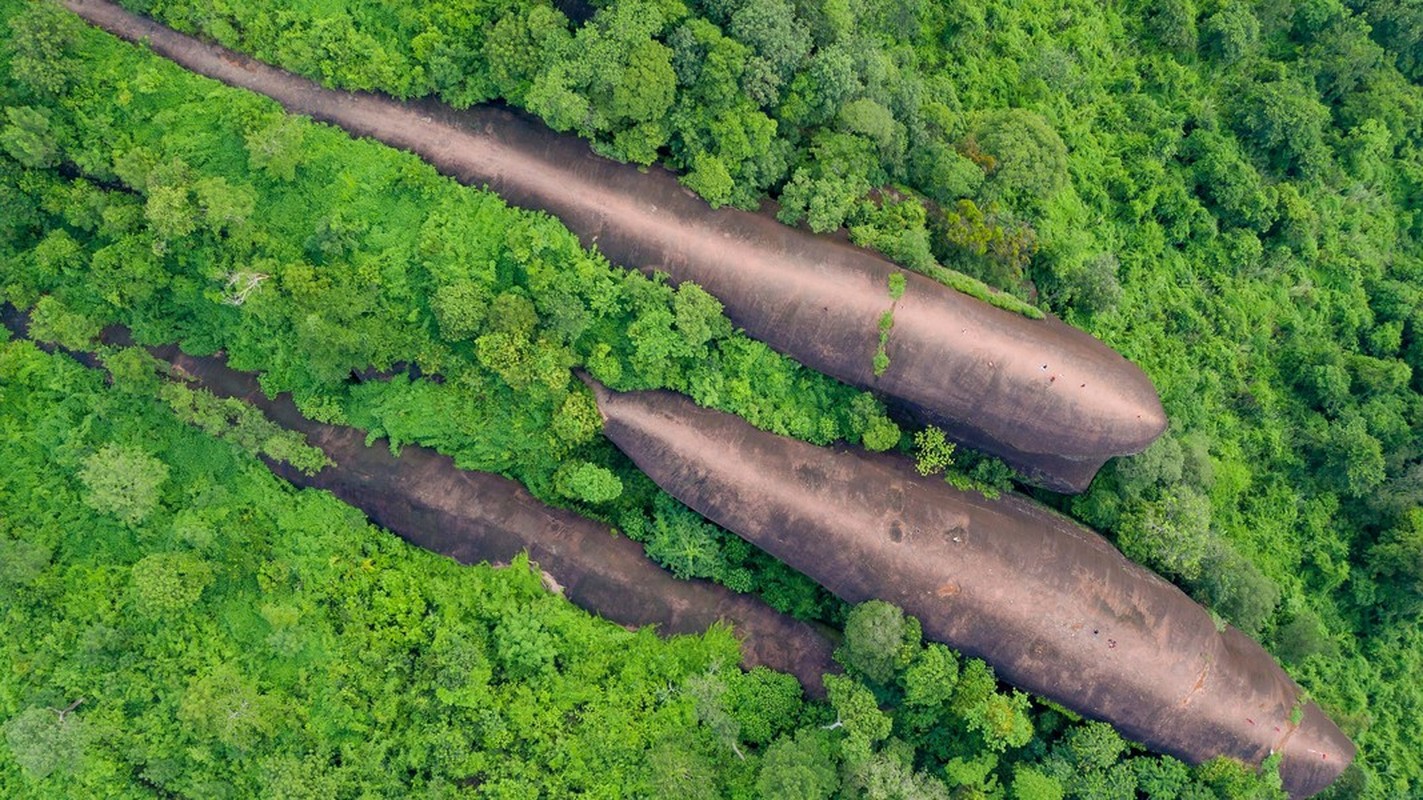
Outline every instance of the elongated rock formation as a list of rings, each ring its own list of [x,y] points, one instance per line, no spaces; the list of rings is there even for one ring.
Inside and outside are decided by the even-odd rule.
[[[742,646],[744,667],[762,665],[795,675],[811,695],[824,696],[823,673],[840,671],[831,658],[833,644],[818,628],[778,612],[760,600],[703,580],[680,581],[648,559],[640,545],[585,517],[543,504],[517,483],[497,475],[458,469],[448,457],[418,446],[406,446],[397,458],[383,444],[367,447],[361,430],[317,423],[304,418],[286,395],[270,400],[261,391],[254,376],[230,369],[219,358],[188,356],[172,345],[149,349],[219,396],[240,398],[257,407],[282,426],[302,432],[337,464],[310,477],[284,464],[268,461],[270,469],[294,484],[327,490],[365,513],[371,520],[414,544],[464,563],[506,562],[525,551],[574,604],[625,626],[656,625],[663,634],[698,634],[720,621],[731,623]],[[27,335],[27,320],[10,306],[0,304],[0,322],[21,336]],[[111,343],[129,344],[127,331],[110,329],[104,338]],[[99,365],[89,354],[77,353],[90,367]]]
[[[1194,763],[1224,754],[1254,764],[1279,751],[1286,788],[1294,797],[1308,797],[1334,781],[1355,755],[1354,746],[1257,643],[1233,627],[1219,631],[1206,611],[1171,584],[1128,560],[1098,535],[1022,497],[1010,496],[994,501],[955,489],[940,479],[919,476],[905,458],[820,447],[757,430],[735,416],[696,407],[689,399],[669,392],[616,393],[593,384],[607,436],[663,488],[689,506],[816,580],[848,602],[885,599],[921,619],[925,635],[987,661],[1009,682],[1113,725],[1131,739]]]
[[[404,104],[373,95],[339,92],[173,31],[102,0],[67,0],[67,6],[92,23],[125,38],[146,41],[156,52],[195,72],[272,97],[288,109],[415,153],[463,183],[488,186],[517,205],[556,214],[587,246],[596,246],[614,261],[701,285],[724,303],[728,317],[753,337],[829,376],[891,395],[919,418],[942,425],[955,439],[1002,458],[1032,480],[1057,491],[1082,492],[1107,458],[1141,451],[1165,430],[1166,419],[1153,385],[1140,369],[1095,339],[1052,318],[1037,321],[999,309],[897,267],[878,255],[837,240],[781,225],[768,216],[731,209],[712,210],[661,168],[645,172],[595,156],[582,142],[505,111],[487,107],[459,113],[435,103]],[[887,341],[888,368],[879,376],[873,371],[881,316],[892,308],[894,325]],[[888,294],[891,274],[904,274],[907,290],[896,302]]]

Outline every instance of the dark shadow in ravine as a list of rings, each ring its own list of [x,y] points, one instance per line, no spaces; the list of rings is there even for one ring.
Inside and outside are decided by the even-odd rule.
[[[364,512],[372,521],[416,545],[464,563],[507,562],[525,551],[570,601],[613,622],[632,627],[656,624],[663,634],[700,634],[719,621],[731,623],[742,645],[744,667],[762,665],[795,675],[812,696],[823,696],[822,674],[840,671],[830,657],[834,646],[826,630],[780,613],[758,599],[703,580],[680,581],[648,559],[639,544],[594,521],[538,501],[519,484],[502,476],[458,469],[450,458],[412,444],[394,456],[383,441],[367,447],[362,430],[317,423],[303,417],[286,394],[270,400],[261,391],[254,376],[227,368],[221,358],[188,356],[172,345],[147,348],[150,352],[216,395],[246,400],[284,427],[305,433],[310,443],[325,451],[335,464],[310,477],[285,464],[268,461],[269,468],[295,485],[326,490]],[[25,316],[6,304],[0,310],[5,326],[22,338],[28,334]],[[131,344],[127,331],[117,327],[104,330],[104,342],[117,345]],[[102,366],[92,354],[66,351],[90,367]]]
[[[514,204],[555,214],[588,247],[596,246],[614,262],[668,274],[674,283],[695,281],[724,303],[728,317],[753,337],[829,376],[890,395],[919,418],[940,424],[959,441],[998,456],[1037,483],[1057,491],[1082,492],[1108,457],[1140,452],[1165,430],[1166,418],[1153,384],[1138,367],[1090,336],[1055,319],[1032,320],[964,295],[841,240],[782,225],[767,215],[726,208],[713,210],[660,167],[643,170],[595,156],[586,143],[499,108],[456,111],[434,102],[401,103],[376,95],[334,91],[228,50],[173,31],[102,0],[67,0],[66,5],[91,23],[127,39],[144,41],[157,53],[193,71],[271,97],[288,109],[415,153],[446,174],[468,184],[489,187]],[[893,324],[885,350],[891,362],[881,375],[874,370],[880,319],[893,305]],[[904,274],[907,289],[896,302],[889,297],[889,275]]]

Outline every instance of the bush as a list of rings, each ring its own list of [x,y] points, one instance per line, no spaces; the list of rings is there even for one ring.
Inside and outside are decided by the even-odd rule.
[[[907,666],[919,644],[920,636],[918,621],[907,619],[898,607],[884,601],[872,600],[856,606],[846,620],[844,646],[837,651],[837,657],[849,668],[880,684],[889,684],[901,669]]]
[[[918,473],[923,476],[938,474],[952,466],[956,445],[948,441],[943,430],[933,426],[929,426],[914,434],[914,442],[916,454],[915,466]]]
[[[1210,528],[1211,512],[1209,501],[1205,496],[1187,486],[1179,485],[1162,499],[1141,504],[1122,519],[1118,528],[1118,543],[1124,553],[1138,563],[1149,565],[1165,574],[1177,576],[1189,582],[1198,578],[1212,539]]]
[[[168,475],[168,466],[158,459],[134,449],[113,445],[107,445],[84,461],[79,477],[85,488],[84,502],[94,509],[110,514],[126,524],[134,525],[142,521],[157,507],[160,497],[160,489]]]
[[[146,615],[157,617],[191,607],[196,604],[207,587],[213,583],[214,577],[211,567],[196,555],[189,553],[156,553],[145,557],[133,565],[131,575],[133,597],[139,610]]]
[[[1020,766],[1014,770],[1011,788],[1013,800],[1061,800],[1064,796],[1064,789],[1059,781],[1031,767]]]
[[[555,483],[560,493],[568,498],[594,504],[605,503],[616,499],[622,494],[623,488],[622,481],[607,468],[586,462],[568,463],[555,474]]]
[[[1024,109],[1010,109],[985,113],[974,128],[973,136],[978,146],[996,162],[982,188],[984,199],[1000,201],[1010,209],[1024,214],[1040,212],[1051,204],[1052,199],[1069,185],[1067,148],[1060,136],[1040,114]]]

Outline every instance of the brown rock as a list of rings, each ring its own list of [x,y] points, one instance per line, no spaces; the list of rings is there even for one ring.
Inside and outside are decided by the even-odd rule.
[[[459,113],[432,102],[405,104],[370,94],[338,92],[156,24],[101,0],[69,0],[68,7],[94,24],[128,39],[143,39],[156,52],[198,73],[272,97],[290,110],[415,153],[445,173],[473,186],[487,185],[514,204],[555,214],[589,247],[596,246],[614,262],[668,274],[674,283],[695,281],[724,303],[727,316],[754,338],[829,376],[891,395],[921,419],[941,425],[958,441],[1001,457],[1033,481],[1057,491],[1081,492],[1109,457],[1140,452],[1165,430],[1167,418],[1146,374],[1101,342],[1054,319],[1034,320],[999,309],[897,267],[880,256],[839,240],[782,225],[767,215],[728,209],[712,210],[660,168],[645,171],[596,156],[581,141],[504,110],[483,107]],[[880,316],[889,309],[888,278],[897,272],[906,275],[906,292],[894,305],[894,325],[887,344],[888,368],[878,377],[873,370]]]
[[[1254,764],[1276,751],[1283,752],[1282,775],[1292,796],[1308,797],[1332,783],[1353,758],[1356,748],[1256,642],[1232,627],[1219,632],[1208,612],[1170,583],[1128,560],[1099,535],[1019,495],[994,501],[917,474],[906,459],[847,448],[824,448],[757,430],[736,416],[696,407],[688,398],[668,392],[612,392],[591,382],[605,423],[604,432],[653,480],[684,503],[811,577],[848,602],[885,599],[920,619],[925,635],[990,663],[1004,680],[1113,725],[1130,739],[1196,764],[1222,754]],[[1289,721],[1297,705],[1303,708],[1298,724]]]

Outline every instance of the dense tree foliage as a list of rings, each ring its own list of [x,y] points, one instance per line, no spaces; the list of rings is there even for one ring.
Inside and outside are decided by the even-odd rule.
[[[34,566],[17,574],[7,557],[0,611],[6,621],[0,694],[0,783],[7,797],[104,796],[261,796],[454,795],[461,786],[482,785],[488,797],[645,787],[655,768],[645,752],[650,742],[681,738],[702,758],[731,767],[692,719],[683,682],[736,659],[736,645],[725,631],[667,641],[596,620],[543,589],[537,573],[521,562],[507,569],[467,568],[408,546],[366,524],[359,514],[326,495],[295,490],[273,477],[244,449],[184,426],[170,406],[30,345],[0,343],[0,451],[8,467],[0,478],[0,544],[32,548]],[[89,478],[96,455],[108,466],[122,459],[169,477],[150,491],[143,519],[116,517],[94,498],[113,489]],[[793,729],[804,712],[796,692],[782,724]],[[744,692],[739,671],[718,673],[731,692]]]
[[[1423,98],[1416,3],[1383,1],[1090,3],[1083,0],[910,3],[603,2],[579,25],[551,6],[531,2],[429,3],[399,10],[366,0],[300,5],[133,0],[129,6],[335,85],[441,97],[459,106],[502,97],[626,160],[667,163],[710,202],[748,206],[778,195],[784,218],[851,234],[906,264],[935,274],[936,261],[996,283],[1098,335],[1144,366],[1161,389],[1173,430],[1149,452],[1108,469],[1086,497],[1059,504],[1268,644],[1363,748],[1360,768],[1341,783],[1340,796],[1405,797],[1423,788],[1423,758],[1408,738],[1422,697],[1407,677],[1422,665],[1418,504],[1423,501],[1423,216]],[[885,450],[902,439],[873,398],[833,385],[733,333],[703,296],[625,275],[586,253],[556,224],[440,180],[414,161],[282,116],[267,104],[216,89],[99,41],[42,3],[9,15],[0,151],[0,282],[54,339],[82,344],[106,321],[125,320],[147,341],[182,339],[200,353],[226,348],[239,366],[262,370],[270,390],[293,390],[306,413],[451,451],[463,465],[509,472],[543,497],[614,521],[680,574],[710,576],[811,616],[842,613],[794,576],[664,497],[596,440],[597,421],[566,371],[579,364],[612,386],[671,386],[768,428],[818,442],[847,437]],[[970,753],[951,770],[962,791],[1052,797],[1062,769],[990,767]],[[1108,796],[1128,775],[1168,796],[1179,773],[1126,758],[1072,792]],[[348,382],[351,373],[412,363],[445,379]],[[855,786],[913,786],[879,751]],[[777,758],[816,774],[818,741],[811,735],[779,747]],[[6,572],[30,573],[44,550],[7,544]],[[666,745],[669,778],[687,753]]]
[[[124,322],[145,342],[181,341],[197,353],[224,349],[234,366],[261,370],[267,391],[291,391],[302,410],[319,420],[352,422],[393,443],[418,442],[449,452],[463,467],[502,472],[522,480],[536,495],[618,523],[661,557],[676,558],[674,568],[689,576],[716,578],[806,615],[835,616],[839,607],[814,585],[717,529],[697,523],[596,435],[600,423],[591,399],[570,370],[579,366],[616,388],[669,386],[773,430],[816,441],[861,440],[878,450],[897,446],[901,434],[878,400],[809,371],[733,330],[717,300],[693,284],[676,289],[617,268],[587,251],[552,218],[509,209],[495,196],[446,181],[417,160],[281,114],[267,100],[223,90],[227,103],[211,103],[212,87],[168,64],[116,46],[102,52],[110,69],[87,71],[75,48],[46,56],[73,72],[71,92],[55,99],[18,78],[8,85],[11,119],[0,141],[30,141],[8,135],[37,119],[54,128],[42,141],[53,153],[37,161],[17,145],[6,150],[7,190],[23,212],[1,269],[5,296],[22,307],[32,305],[38,333],[79,348],[107,322]],[[141,517],[143,470],[118,456],[94,477],[114,484],[113,501]],[[256,426],[232,434],[271,445],[268,453],[308,469],[320,466]],[[234,410],[165,390],[189,418],[219,421]],[[407,365],[442,380],[353,380],[353,376]],[[79,22],[34,7],[65,42],[80,36]]]
[[[794,677],[765,670],[736,671],[737,645],[726,629],[661,641],[648,629],[633,633],[580,611],[546,588],[523,559],[506,568],[464,568],[379,532],[331,496],[286,486],[254,459],[261,448],[215,431],[150,393],[159,364],[104,375],[24,342],[0,342],[0,456],[10,468],[0,478],[1,611],[9,631],[0,652],[16,669],[0,674],[0,783],[8,797],[181,795],[185,796],[596,796],[947,797],[944,761],[981,763],[978,782],[1026,773],[1047,787],[1069,785],[1082,760],[1068,717],[998,690],[986,665],[918,641],[918,622],[879,602],[852,612],[844,652],[851,676],[832,678],[830,703],[806,703]],[[147,490],[143,518],[121,519],[93,497],[113,489],[90,478],[96,457],[167,477]],[[1173,759],[1135,758],[1204,788],[1219,770],[1256,793],[1270,786],[1227,764],[1191,772]],[[1129,747],[1104,726],[1096,726],[1117,748],[1096,767],[1110,768]],[[880,666],[873,653],[890,638],[896,657]],[[261,413],[245,406],[243,427]],[[109,351],[110,364],[134,351]]]

